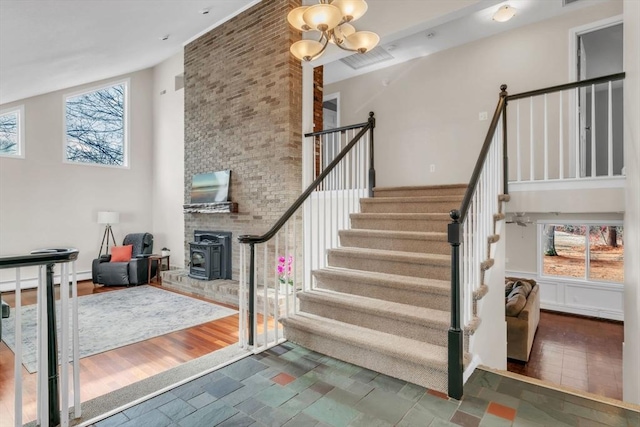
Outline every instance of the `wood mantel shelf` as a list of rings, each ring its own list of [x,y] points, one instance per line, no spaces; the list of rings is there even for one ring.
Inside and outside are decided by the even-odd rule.
[[[213,203],[202,203],[184,204],[183,209],[184,213],[238,213],[238,207],[237,203],[231,202],[215,202]]]

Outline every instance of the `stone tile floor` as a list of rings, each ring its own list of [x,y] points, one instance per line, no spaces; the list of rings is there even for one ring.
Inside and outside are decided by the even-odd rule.
[[[343,426],[381,427],[386,426],[570,426],[640,426],[640,413],[534,385],[479,369],[475,372],[465,386],[465,395],[461,401],[450,399],[443,394],[319,354],[291,343],[285,343],[263,353],[248,357],[100,421],[94,427],[138,426],[151,427],[269,426],[304,427]]]

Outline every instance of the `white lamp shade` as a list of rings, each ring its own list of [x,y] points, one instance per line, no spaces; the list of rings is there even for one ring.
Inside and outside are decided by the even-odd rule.
[[[505,6],[500,7],[493,16],[493,20],[499,22],[505,22],[509,20],[514,16],[515,16],[516,10],[508,5],[503,5]]]
[[[118,224],[119,222],[119,214],[118,212],[110,211],[99,211],[98,214],[97,222],[100,224]]]
[[[347,39],[350,47],[356,50],[361,53],[364,53],[374,48],[379,42],[380,38],[376,33],[368,31],[357,31],[348,37]]]
[[[287,19],[290,25],[297,29],[301,31],[305,31],[309,29],[308,25],[307,25],[302,17],[304,13],[308,8],[308,6],[302,6],[294,9],[287,15]]]
[[[335,0],[330,4],[339,8],[343,17],[345,17],[348,22],[357,20],[365,14],[368,8],[368,6],[365,0]]]
[[[312,29],[323,31],[331,30],[337,26],[342,21],[342,14],[339,8],[330,4],[317,4],[307,8],[302,15],[304,22]]]
[[[294,56],[300,60],[309,61],[311,60],[322,51],[323,44],[319,42],[314,40],[305,39],[296,42],[290,46],[290,51]]]

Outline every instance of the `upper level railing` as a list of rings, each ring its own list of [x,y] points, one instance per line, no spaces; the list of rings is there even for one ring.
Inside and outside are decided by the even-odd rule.
[[[622,99],[624,72],[610,75],[507,96],[510,109],[509,132],[510,150],[516,155],[511,160],[510,168],[512,172],[508,179],[512,182],[526,183],[610,178],[624,176]]]
[[[15,385],[14,422],[15,427],[23,426],[23,395],[22,362],[23,346],[22,327],[21,269],[25,267],[39,266],[39,277],[37,291],[37,349],[36,353],[38,369],[37,378],[37,406],[36,423],[42,427],[61,425],[65,427],[69,425],[70,403],[70,390],[68,365],[69,355],[69,331],[72,330],[74,417],[81,417],[78,343],[79,339],[76,272],[75,265],[79,252],[75,249],[42,249],[24,255],[0,257],[0,269],[15,269],[15,302],[13,311],[15,328],[14,381]],[[58,341],[56,323],[54,284],[54,264],[61,264],[60,287],[61,317],[60,352],[62,363],[58,373]],[[71,320],[69,313],[69,285],[71,281],[72,303]]]
[[[314,180],[273,226],[262,236],[240,236],[241,249],[240,258],[240,338],[240,344],[258,351],[277,344],[284,338],[278,321],[280,317],[294,314],[298,311],[296,294],[313,288],[312,270],[326,266],[326,251],[338,245],[338,230],[348,224],[350,214],[359,210],[359,199],[371,195],[375,182],[373,143],[374,117],[372,112],[365,123],[305,135],[307,142],[313,144],[315,153],[313,158]],[[260,323],[258,313],[262,315]]]

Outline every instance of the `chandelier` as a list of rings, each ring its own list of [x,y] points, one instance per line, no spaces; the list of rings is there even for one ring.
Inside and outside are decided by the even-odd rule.
[[[365,0],[320,0],[319,4],[308,6],[301,6],[294,9],[288,14],[287,19],[290,25],[303,32],[316,31],[320,33],[319,39],[303,39],[292,44],[290,51],[296,58],[306,61],[311,61],[322,55],[330,42],[342,49],[353,52],[364,53],[374,48],[378,43],[380,39],[376,33],[369,31],[357,31],[351,23],[364,15],[367,10],[368,6]]]

